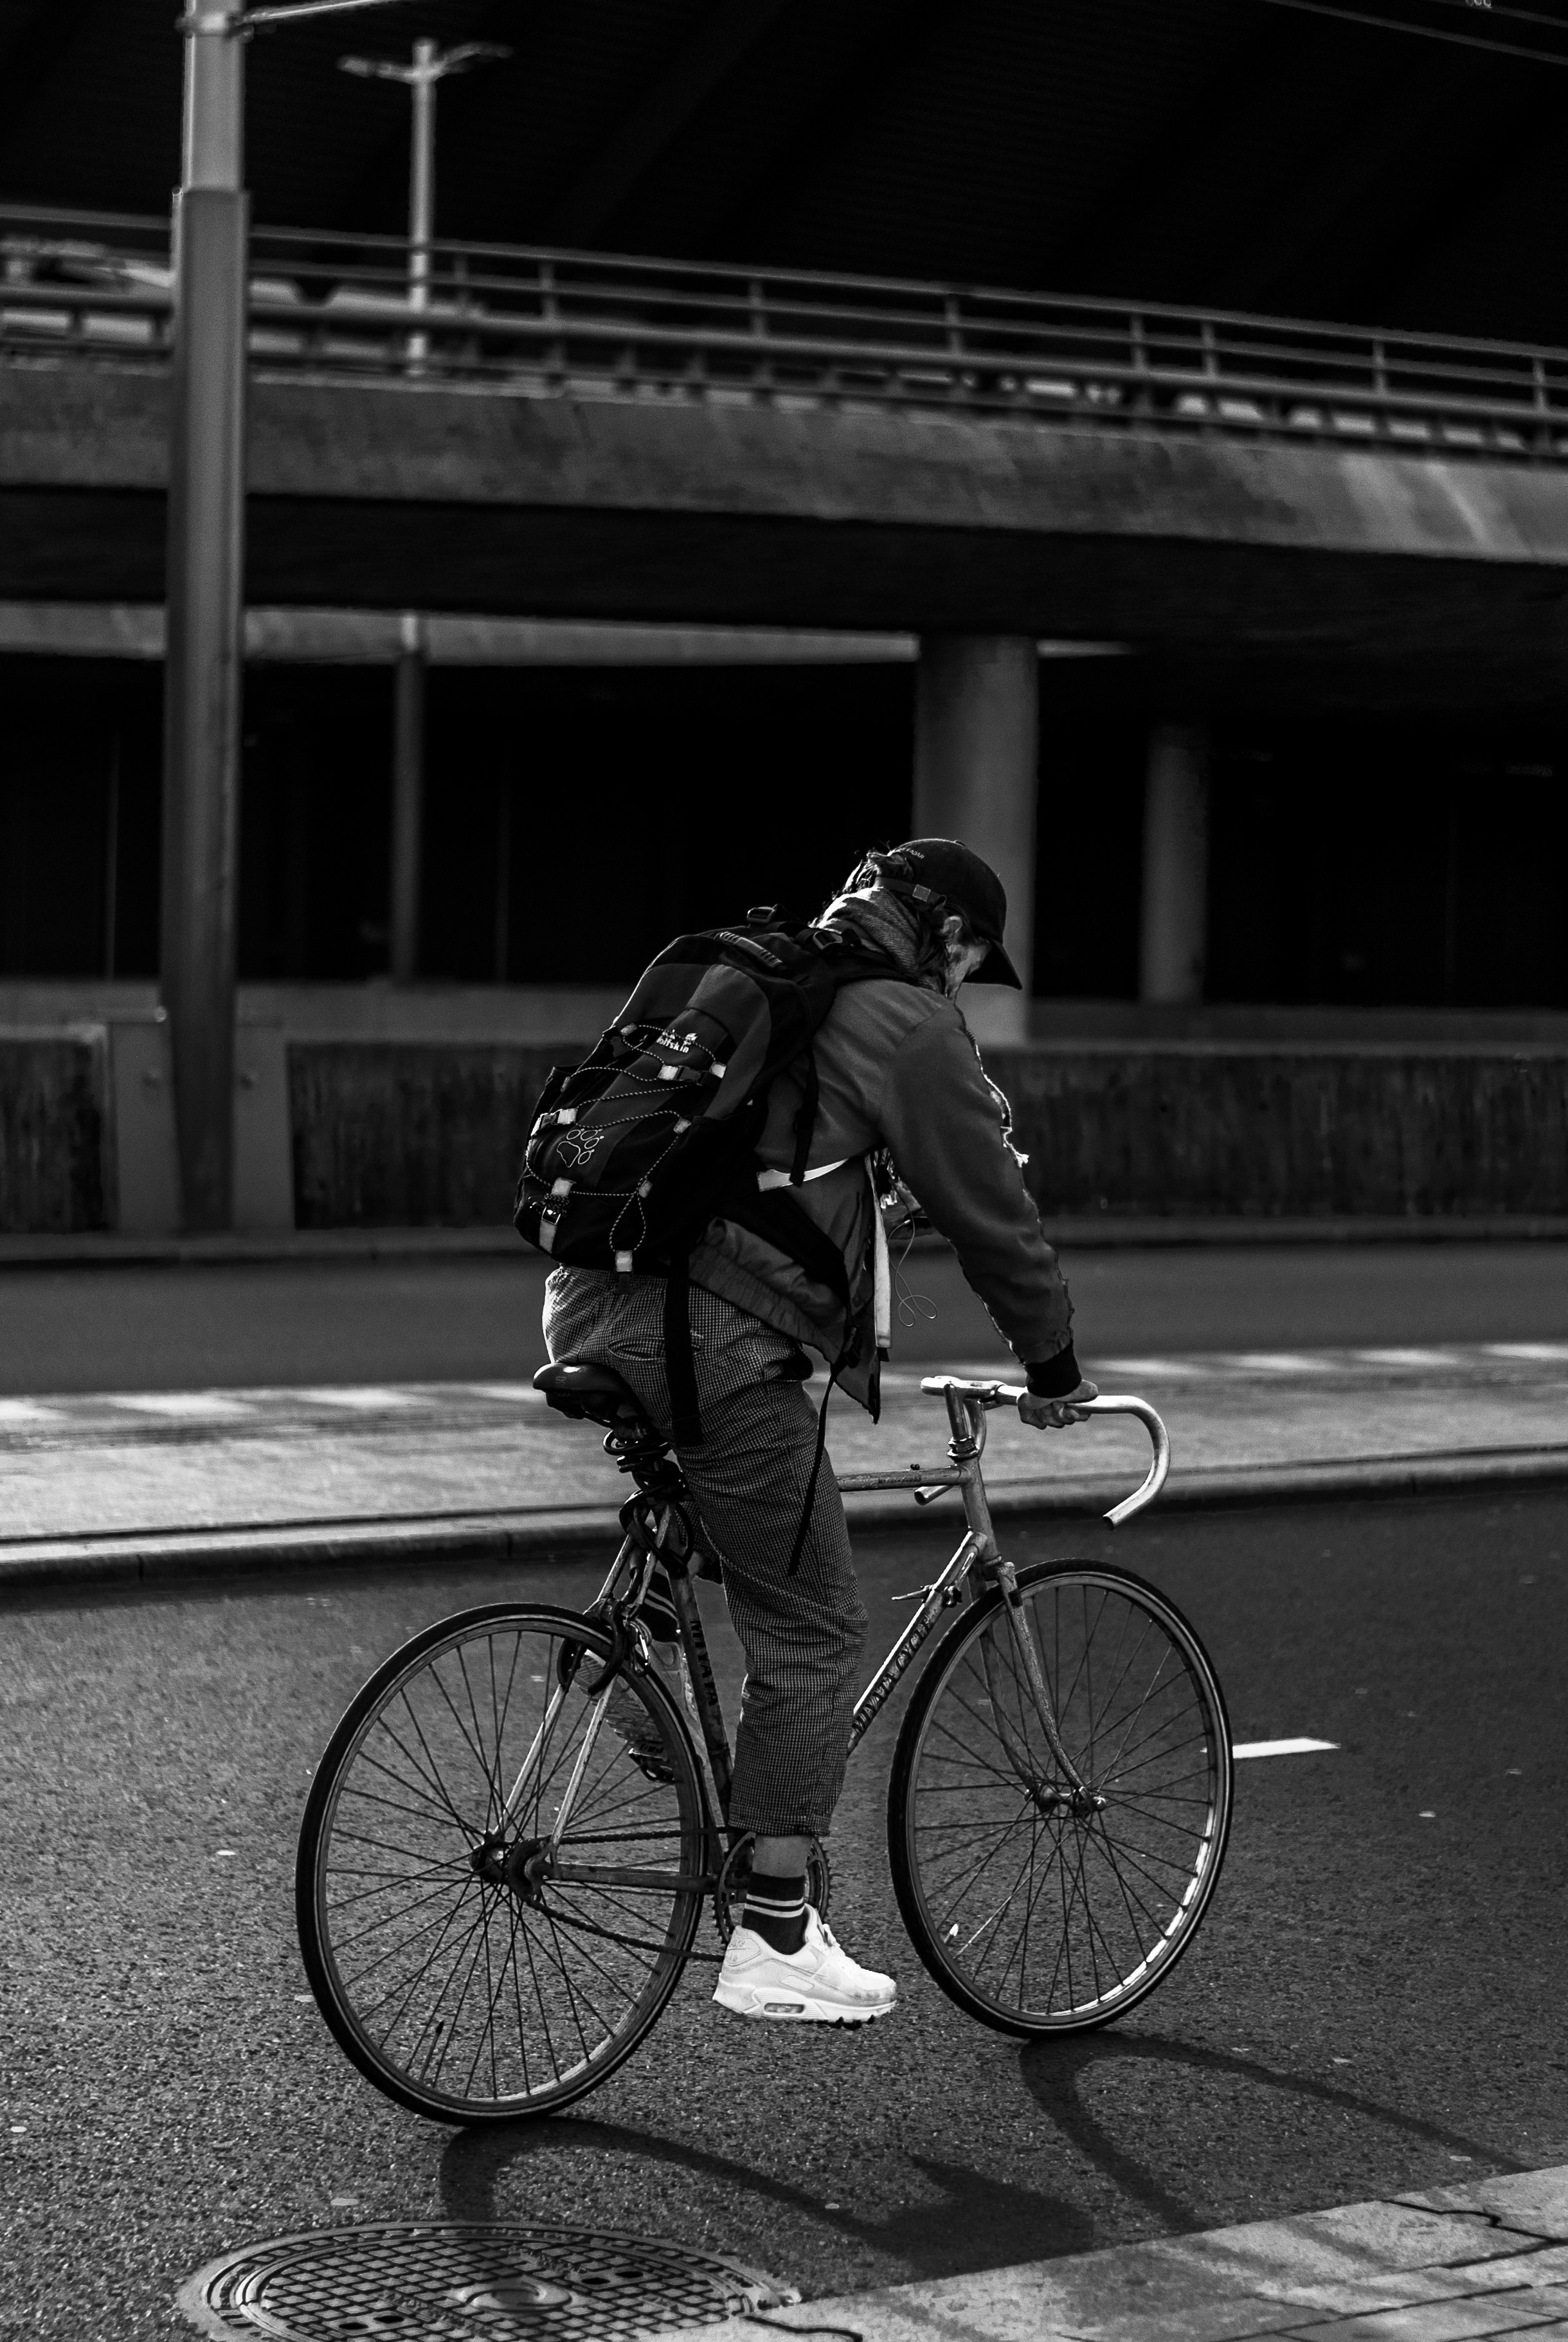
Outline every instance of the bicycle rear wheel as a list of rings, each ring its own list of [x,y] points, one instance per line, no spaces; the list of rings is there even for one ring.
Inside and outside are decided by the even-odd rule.
[[[1123,2015],[1153,1990],[1188,1947],[1213,1897],[1230,1828],[1233,1779],[1230,1731],[1218,1680],[1197,1636],[1168,1598],[1130,1574],[1069,1561],[1018,1572],[1023,1609],[1042,1661],[1062,1741],[1089,1794],[1077,1798],[1052,1756],[999,1592],[986,1594],[944,1635],[916,1688],[901,1728],[888,1792],[889,1844],[894,1887],[909,1934],[928,1970],[957,2005],[998,2030],[1028,2037],[1089,2030]]]
[[[465,2124],[547,2112],[577,2099],[615,2070],[655,2023],[677,1979],[698,1923],[709,1847],[704,1798],[686,1728],[663,1687],[634,1659],[602,1696],[594,1687],[613,1654],[609,1633],[564,1609],[494,1605],[457,1615],[421,1633],[386,1661],[355,1698],[330,1741],[307,1799],[296,1865],[296,1915],[307,1977],[329,2027],[357,2068],[394,2100],[426,2117]]]

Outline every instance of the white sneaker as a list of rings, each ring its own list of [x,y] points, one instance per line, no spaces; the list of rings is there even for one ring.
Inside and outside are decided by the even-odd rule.
[[[738,1924],[728,1944],[714,1998],[723,2007],[745,2017],[846,2026],[860,2026],[889,2014],[896,2005],[897,1988],[892,1977],[861,1967],[844,1953],[814,1908],[807,1906],[805,1940],[799,1951],[787,1955],[776,1951],[758,1932]]]

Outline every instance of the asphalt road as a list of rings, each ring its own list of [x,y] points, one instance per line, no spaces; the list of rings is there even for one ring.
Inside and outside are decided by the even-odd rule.
[[[1188,1516],[1127,1530],[1115,1554],[1172,1591],[1210,1643],[1242,1741],[1303,1733],[1343,1743],[1338,1753],[1243,1765],[1233,1846],[1213,1909],[1184,1965],[1123,2025],[1074,2046],[1023,2046],[977,2027],[941,1997],[902,1938],[887,1879],[881,1807],[893,1733],[884,1720],[857,1761],[834,1837],[836,1924],[853,1949],[899,1974],[905,2001],[894,2019],[864,2036],[747,2027],[710,2008],[705,1971],[693,1970],[654,2039],[580,2112],[504,2133],[448,2134],[387,2105],[345,2066],[304,1993],[289,1903],[295,1827],[313,1761],[350,1691],[386,1649],[434,1616],[510,1591],[581,1600],[593,1573],[582,1564],[494,1575],[334,1579],[113,1600],[60,1597],[6,1611],[0,1681],[0,1852],[6,2022],[0,2035],[0,2200],[7,2208],[0,2315],[42,2342],[133,2342],[185,2333],[168,2306],[181,2277],[223,2248],[323,2224],[386,2217],[561,2217],[709,2243],[819,2293],[1202,2227],[1568,2158],[1568,2054],[1561,2022],[1568,1777],[1559,1686],[1568,1616],[1568,1496]],[[917,1581],[943,1530],[863,1538],[862,1569],[877,1635],[895,1629],[889,1593]],[[1014,1529],[1021,1558],[1059,1551],[1059,1531]]]
[[[547,1263],[519,1246],[515,1258],[9,1270],[0,1276],[0,1392],[10,1394],[518,1377],[543,1362],[539,1303]],[[1568,1244],[1318,1245],[1086,1251],[1066,1256],[1081,1357],[1164,1351],[1551,1338],[1568,1331]],[[911,1258],[904,1281],[937,1305],[934,1322],[917,1311],[895,1331],[894,1363],[904,1366],[1008,1356],[950,1256],[924,1254]]]

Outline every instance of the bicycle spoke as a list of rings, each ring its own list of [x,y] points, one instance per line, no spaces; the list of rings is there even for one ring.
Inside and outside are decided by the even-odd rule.
[[[491,1757],[484,1752],[484,1733],[481,1725],[464,1654],[460,1646],[455,1655],[474,1732],[475,1751],[485,1775],[488,1794],[487,1822],[493,1827],[498,1812],[501,1795]]]
[[[434,1966],[446,1936],[457,1919],[460,1907],[454,1907],[443,1926],[441,1935],[428,1957],[409,1983],[396,2014],[383,2034],[383,2042],[390,2040],[411,2004],[420,1984]],[[456,1948],[455,1959],[460,1961],[484,1916],[483,1897],[481,1892],[480,1909]],[[395,1983],[378,2003],[374,2003],[365,2013],[367,2017],[375,2014],[401,1987]],[[443,1984],[438,1998],[444,1997],[447,1986]]]
[[[446,1983],[429,2011],[420,2037],[428,2030],[432,2047],[418,2069],[423,2078],[437,2081],[455,2037],[456,2028],[486,1938],[489,1913],[481,1889],[481,1908],[464,1948],[467,1953],[467,1968],[449,2016],[437,2019],[464,1954],[461,1950]]]
[[[1103,1833],[1105,1840],[1105,1854],[1124,1899],[1135,1902],[1146,1923],[1154,1930],[1157,1941],[1164,1934],[1157,1915],[1152,1912],[1134,1889],[1128,1887],[1108,1833]],[[1129,1918],[1136,1939],[1142,1944],[1142,1934],[1132,1916],[1129,1903]],[[1096,1819],[1103,1824],[1103,1816]]]
[[[344,1793],[357,1800],[379,1806],[425,1826],[429,1825],[433,1812],[440,1813],[444,1821],[447,1818],[444,1809],[432,1807],[427,1800],[424,1809],[406,1805],[389,1797],[382,1791],[370,1789],[356,1784]]]
[[[334,1937],[340,1958],[356,1945],[366,1940],[434,1901],[449,1899],[450,1887],[445,1885],[431,1890],[397,1912],[391,1912],[371,1920],[369,1924],[347,1935],[339,1934]]]
[[[521,1932],[519,1907],[514,1902],[509,1914],[509,1936],[508,1957],[513,1982],[518,2053],[522,2063],[524,2086],[526,2092],[530,2086],[527,2048],[528,2030],[523,2007],[521,1977],[517,1957],[518,1937]]]
[[[445,1789],[436,1761],[429,1748],[424,1731],[404,1688],[401,1695],[404,1706],[431,1770],[423,1776],[431,1783],[440,1802],[446,1807],[451,1818],[464,1827],[468,1827]],[[383,1719],[383,1727],[403,1754],[408,1755],[389,1722]],[[420,1769],[411,1756],[409,1761]]]
[[[1129,1929],[1139,1947],[1141,1957],[1146,1960],[1148,1953],[1133,1911],[1132,1903],[1108,1834],[1103,1827],[1104,1817],[1102,1814],[1096,1817],[1094,1826],[1099,1827],[1104,1842],[1105,1857],[1108,1861],[1125,1910]]]
[[[344,1843],[368,1847],[375,1851],[396,1855],[405,1850],[392,1841],[372,1837],[362,1832],[344,1830],[337,1834]],[[418,1867],[429,1869],[448,1868],[461,1868],[464,1867],[454,1857]]]

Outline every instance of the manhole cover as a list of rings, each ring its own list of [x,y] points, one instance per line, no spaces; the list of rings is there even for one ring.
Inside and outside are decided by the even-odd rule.
[[[177,2296],[179,2307],[205,2334],[228,2338],[265,2336],[275,2342],[354,2342],[355,2337],[396,2342],[625,2342],[799,2299],[798,2293],[717,2256],[631,2236],[573,2228],[478,2225],[386,2224],[318,2231],[272,2240],[225,2256],[192,2276]]]

